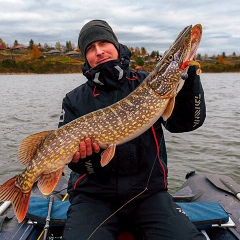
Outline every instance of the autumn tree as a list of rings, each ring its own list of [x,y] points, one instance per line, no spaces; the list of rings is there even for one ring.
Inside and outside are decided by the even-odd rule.
[[[143,56],[147,54],[147,52],[145,48],[146,47],[141,47],[141,55],[143,55]]]
[[[219,64],[223,64],[224,62],[224,56],[222,55],[220,55],[217,60],[217,61]]]
[[[68,52],[73,50],[73,47],[71,41],[66,41],[66,48]]]
[[[41,51],[39,50],[39,46],[35,45],[32,46],[32,51],[31,51],[33,58],[35,58],[36,59],[41,57],[42,55]]]
[[[129,47],[129,49],[132,55],[134,55],[134,48],[133,47]]]
[[[140,51],[139,47],[135,47],[134,54],[135,56],[139,56],[140,55]]]
[[[60,42],[56,42],[55,47],[57,50],[61,51],[62,47],[61,48],[61,43]]]
[[[2,39],[1,37],[0,39],[0,45],[4,46],[6,48],[7,47],[6,44]]]

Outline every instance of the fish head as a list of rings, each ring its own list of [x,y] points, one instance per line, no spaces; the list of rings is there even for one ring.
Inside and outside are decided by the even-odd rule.
[[[181,68],[182,64],[187,60],[190,54],[192,36],[191,32],[192,28],[192,26],[187,26],[189,27],[186,27],[181,31],[176,39],[167,51],[163,54],[161,65],[163,65],[162,70],[160,70],[164,72],[169,70],[167,69],[171,69],[172,64],[173,65],[178,68]]]
[[[191,25],[186,27],[181,31],[176,39],[170,47],[165,53],[155,68],[149,76],[147,81],[149,86],[161,97],[171,97],[175,96],[179,90],[177,90],[183,72],[186,73],[188,68],[182,69],[182,65],[188,60],[192,59],[195,57],[198,46],[200,42],[202,33],[200,24],[193,27]]]

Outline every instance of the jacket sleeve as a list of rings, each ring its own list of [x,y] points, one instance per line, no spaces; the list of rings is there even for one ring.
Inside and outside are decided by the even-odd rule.
[[[100,162],[101,158],[101,150],[100,153],[94,153],[90,156],[88,156],[84,159],[80,159],[79,161],[75,163],[71,162],[67,166],[72,170],[77,173],[83,174],[87,173],[88,174],[92,174],[98,172],[101,168]],[[59,122],[58,127],[60,127],[74,120],[79,117],[76,108],[71,104],[71,100],[67,94],[66,96],[63,100],[62,105],[62,114],[61,114]]]
[[[188,77],[185,82],[182,88],[176,97],[175,101],[175,105],[172,114],[169,119],[165,122],[162,123],[168,131],[176,133],[181,132],[185,132],[192,131],[200,127],[203,123],[205,119],[206,115],[206,108],[205,104],[204,93],[200,79],[200,76],[196,74],[197,66],[191,66],[188,71]]]
[[[62,102],[62,110],[61,115],[59,121],[58,127],[60,127],[70,122],[78,117],[74,107],[71,104],[71,102],[68,96],[69,95],[66,95]]]

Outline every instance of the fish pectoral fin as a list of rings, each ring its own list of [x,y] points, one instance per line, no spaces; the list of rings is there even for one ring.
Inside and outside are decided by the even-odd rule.
[[[175,105],[175,97],[171,97],[173,98],[170,98],[170,100],[163,114],[162,115],[164,121],[166,121],[171,115]]]
[[[100,162],[102,167],[106,166],[112,159],[114,157],[116,146],[116,144],[111,144],[107,147],[108,148],[104,150],[101,155],[101,162]]]
[[[49,195],[55,188],[59,180],[62,175],[62,173],[64,169],[64,167],[54,172],[52,172],[48,174],[42,174],[38,181],[38,187],[41,192],[45,195]]]
[[[17,187],[15,183],[17,176],[14,177],[10,179],[1,186],[0,187],[0,201],[10,201],[12,202],[13,208],[19,223],[23,221],[26,215],[28,208],[31,192],[31,191],[27,193],[23,193],[19,187]]]
[[[18,152],[18,157],[19,161],[25,165],[26,165],[31,161],[35,154],[39,146],[42,142],[52,131],[45,131],[43,132],[37,133],[29,136],[22,141],[19,147]]]

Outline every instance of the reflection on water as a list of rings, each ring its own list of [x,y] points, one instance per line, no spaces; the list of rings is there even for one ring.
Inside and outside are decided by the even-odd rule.
[[[171,192],[175,191],[183,183],[186,172],[194,170],[201,173],[212,173],[225,174],[231,176],[239,183],[240,161],[239,147],[240,147],[239,135],[240,129],[240,110],[239,106],[240,100],[240,74],[229,74],[202,74],[201,77],[205,92],[205,96],[207,105],[207,118],[203,126],[199,129],[193,132],[188,133],[174,134],[165,131],[166,141],[168,151],[169,183],[169,187]],[[85,81],[84,77],[80,74],[62,74],[58,75],[1,75],[0,79],[1,99],[0,124],[0,184],[9,179],[9,177],[17,174],[25,168],[17,159],[17,149],[21,140],[31,134],[42,131],[56,128],[61,110],[61,102],[66,93]]]

